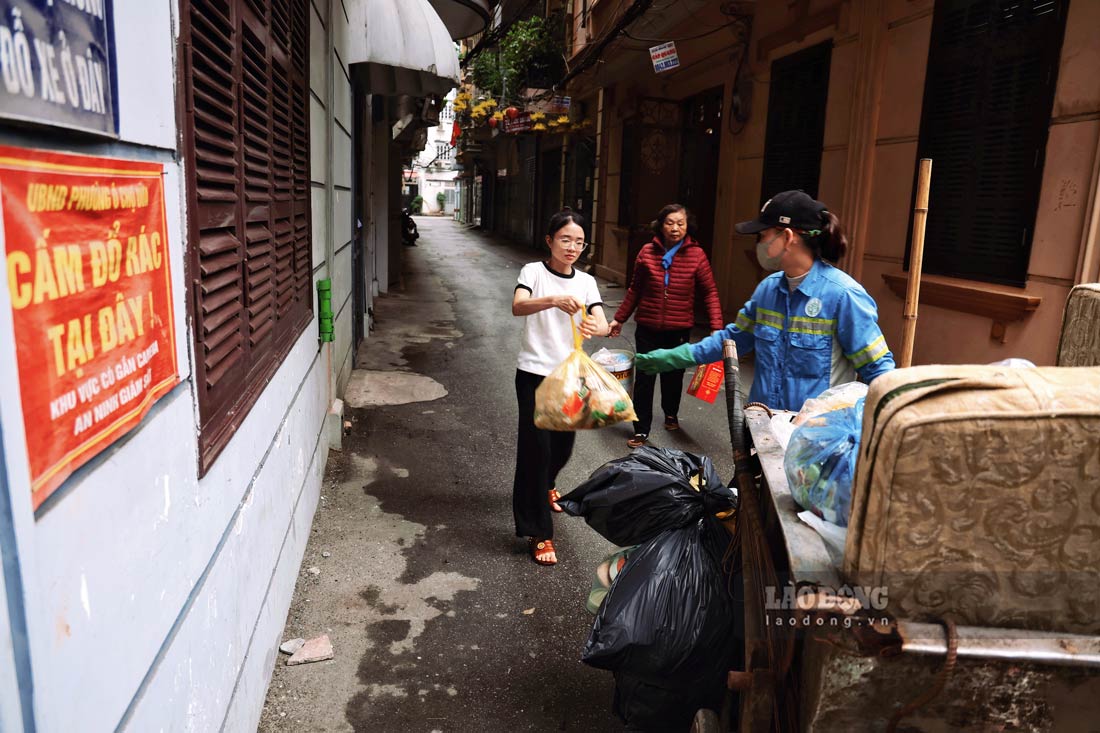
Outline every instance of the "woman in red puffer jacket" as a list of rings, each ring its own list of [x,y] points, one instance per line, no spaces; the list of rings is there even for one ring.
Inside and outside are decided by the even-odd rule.
[[[673,348],[687,342],[694,322],[696,292],[703,299],[711,331],[722,329],[724,324],[718,292],[706,253],[688,233],[688,211],[680,204],[669,204],[660,211],[654,224],[655,238],[640,250],[636,260],[631,284],[611,324],[610,336],[619,336],[624,322],[634,313],[636,324],[636,351],[646,353],[656,349]],[[651,427],[656,376],[639,372],[635,376],[633,401],[638,420],[634,425],[635,434],[628,441],[628,447],[635,448],[646,443]],[[679,430],[678,411],[680,404],[684,370],[661,373],[661,403],[665,415],[664,426],[666,430]]]

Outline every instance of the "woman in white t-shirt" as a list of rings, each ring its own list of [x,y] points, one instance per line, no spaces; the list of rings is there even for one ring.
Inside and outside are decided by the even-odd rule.
[[[515,381],[519,410],[517,458],[513,488],[513,506],[517,536],[529,538],[530,551],[535,562],[544,565],[557,564],[550,510],[561,511],[556,502],[560,497],[555,486],[556,477],[568,461],[574,445],[575,433],[543,430],[534,426],[535,391],[539,385],[574,349],[570,322],[580,310],[586,313],[578,328],[585,337],[608,335],[609,330],[595,278],[573,266],[587,245],[581,217],[567,208],[551,218],[545,239],[551,255],[548,260],[530,263],[522,268],[514,291],[512,314],[525,317],[522,347],[518,357]]]

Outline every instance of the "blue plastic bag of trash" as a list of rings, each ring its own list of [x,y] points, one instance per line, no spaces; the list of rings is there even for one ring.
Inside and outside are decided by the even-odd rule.
[[[791,435],[784,459],[784,467],[791,493],[797,504],[829,522],[842,526],[848,526],[852,492],[862,429],[862,420],[866,389],[865,385],[859,385],[863,393],[855,397],[856,390],[848,389],[843,398],[831,400],[825,395],[811,408],[829,410],[806,415],[804,410],[799,416],[800,422]]]

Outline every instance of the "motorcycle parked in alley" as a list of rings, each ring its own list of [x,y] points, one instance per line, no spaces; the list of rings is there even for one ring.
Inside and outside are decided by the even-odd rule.
[[[417,225],[412,217],[409,208],[402,209],[402,241],[405,246],[417,246],[416,242],[419,236]]]

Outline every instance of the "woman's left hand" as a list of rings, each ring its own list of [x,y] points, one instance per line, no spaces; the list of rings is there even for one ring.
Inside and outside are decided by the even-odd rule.
[[[595,317],[589,313],[582,321],[578,329],[585,338],[590,338],[599,335],[604,335],[604,333],[600,330]]]

